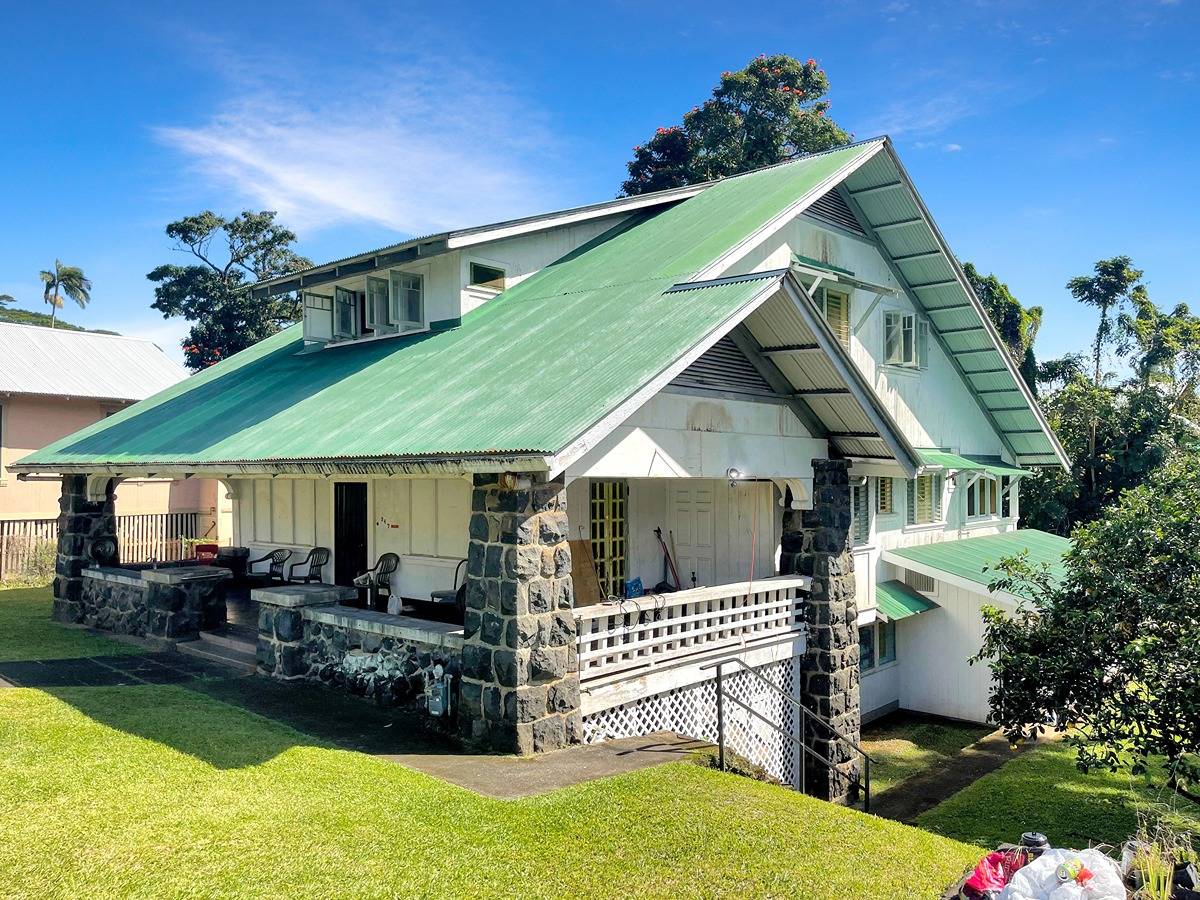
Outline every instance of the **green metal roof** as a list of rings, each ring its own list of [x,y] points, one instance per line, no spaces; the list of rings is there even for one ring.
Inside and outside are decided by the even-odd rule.
[[[1001,341],[980,301],[972,292],[962,270],[889,142],[882,151],[847,177],[840,188],[844,198],[880,245],[895,275],[933,325],[933,334],[959,372],[1010,451],[1009,455],[1022,465],[1069,466],[1069,460]]]
[[[936,608],[937,605],[912,588],[901,581],[891,580],[880,582],[876,586],[875,597],[877,610],[891,620],[897,620]]]
[[[177,465],[337,459],[398,459],[493,455],[545,455],[557,453],[714,333],[728,331],[772,284],[766,276],[672,290],[729,251],[857,160],[879,148],[876,140],[724,180],[673,207],[635,217],[552,264],[465,316],[458,328],[304,353],[300,327],[294,326],[162,392],[20,460],[22,466]]]
[[[1071,547],[1071,540],[1034,529],[1022,529],[1014,532],[934,543],[885,551],[884,557],[886,561],[903,566],[909,561],[929,569],[973,582],[985,588],[1001,576],[994,568],[1001,558],[1015,556],[1027,550],[1031,565],[1049,564],[1051,576],[1057,580],[1064,578],[1066,573],[1064,557]]]
[[[934,466],[954,470],[978,471],[997,476],[1023,477],[1031,474],[1028,470],[1005,463],[1000,457],[965,454],[960,455],[945,450],[918,448],[916,452],[925,466]]]

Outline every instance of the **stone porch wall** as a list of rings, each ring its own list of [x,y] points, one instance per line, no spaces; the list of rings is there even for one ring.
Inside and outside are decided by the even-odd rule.
[[[226,587],[231,574],[222,568],[189,566],[146,570],[107,568],[82,569],[79,576],[81,585],[77,621],[88,626],[117,633],[175,641],[195,639],[201,630],[216,628],[226,621]]]
[[[257,653],[259,672],[279,680],[322,683],[386,706],[408,706],[425,710],[427,693],[434,678],[434,668],[440,665],[450,684],[450,707],[443,715],[446,729],[454,729],[454,714],[458,707],[462,652],[461,627],[434,622],[424,622],[338,605],[340,589],[319,585],[300,585],[253,592],[260,605]]]

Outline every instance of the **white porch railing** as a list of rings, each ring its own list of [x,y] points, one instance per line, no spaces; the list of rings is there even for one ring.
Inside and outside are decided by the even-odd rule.
[[[804,576],[778,576],[749,582],[732,583],[579,608],[574,611],[579,628],[578,649],[580,677],[585,686],[589,681],[608,676],[631,677],[664,663],[718,652],[727,653],[801,630],[802,595],[810,590],[811,578]]]

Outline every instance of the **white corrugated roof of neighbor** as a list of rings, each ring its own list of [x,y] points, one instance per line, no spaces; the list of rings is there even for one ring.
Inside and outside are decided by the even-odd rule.
[[[156,344],[144,339],[11,323],[0,322],[0,392],[118,400],[140,400],[182,380],[188,375],[186,369],[168,357]]]

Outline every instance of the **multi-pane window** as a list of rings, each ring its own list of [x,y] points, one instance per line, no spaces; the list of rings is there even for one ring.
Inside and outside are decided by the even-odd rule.
[[[627,487],[624,481],[597,481],[590,482],[590,511],[591,549],[599,580],[606,597],[624,597],[626,574],[626,519]]]
[[[335,288],[333,328],[335,338],[355,338],[358,333],[358,311],[357,296],[355,292],[347,289],[339,287]]]
[[[908,481],[907,521],[909,525],[929,524],[942,521],[942,506],[943,480],[941,474],[925,474]]]
[[[497,291],[503,291],[505,287],[505,271],[499,268],[473,262],[470,265],[470,277],[469,282],[471,286],[484,288]]]
[[[391,293],[390,298],[392,322],[405,328],[420,328],[423,324],[423,280],[422,275],[400,271],[392,271],[390,275]]]
[[[851,332],[850,319],[850,293],[822,287],[819,292],[819,304],[825,318],[834,334],[841,344],[848,346]]]
[[[999,511],[999,479],[987,476],[980,476],[971,483],[967,490],[967,517],[977,517],[996,516]]]
[[[882,515],[886,515],[894,513],[894,497],[893,490],[894,486],[892,477],[878,477],[876,480],[876,509],[878,514]]]
[[[889,662],[893,662],[896,658],[896,627],[894,621],[877,623],[876,656],[877,664],[882,665]]]
[[[871,529],[869,494],[866,480],[861,484],[851,485],[852,543],[856,546],[864,544],[869,541]]]
[[[369,276],[366,280],[365,309],[365,321],[366,327],[374,331],[383,331],[390,322],[389,297],[389,283],[387,279]]]
[[[884,362],[889,365],[913,368],[924,368],[928,365],[929,323],[912,313],[905,313],[897,311],[884,311]]]
[[[874,625],[859,627],[860,670],[865,672],[875,668],[875,629]]]
[[[332,296],[309,293],[304,293],[303,298],[304,333],[305,339],[317,341],[329,341],[333,336],[333,309],[334,301]]]
[[[879,622],[859,628],[860,670],[866,672],[896,660],[897,656],[896,641],[896,628],[894,620],[887,622]]]

